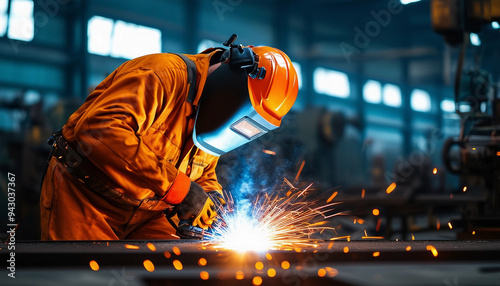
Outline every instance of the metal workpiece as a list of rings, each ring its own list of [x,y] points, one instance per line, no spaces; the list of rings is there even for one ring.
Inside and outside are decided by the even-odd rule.
[[[219,248],[218,242],[212,241],[177,240],[173,241],[109,241],[17,242],[15,256],[17,273],[12,285],[25,285],[37,276],[37,285],[64,285],[68,276],[79,277],[77,284],[94,283],[98,285],[117,285],[119,275],[130,285],[173,285],[199,283],[206,285],[286,285],[361,285],[436,285],[494,285],[500,278],[500,241],[492,241],[323,241],[306,248],[292,248],[284,250],[271,250],[260,252],[239,252]],[[4,262],[10,256],[7,248],[1,248],[0,257]],[[0,274],[6,276],[4,268]]]

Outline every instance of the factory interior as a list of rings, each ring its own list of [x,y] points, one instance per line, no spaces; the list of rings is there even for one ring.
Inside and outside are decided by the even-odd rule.
[[[223,285],[498,285],[500,277],[500,73],[500,0],[141,0],[0,0],[0,239],[1,285]],[[126,61],[153,53],[197,54],[210,47],[221,47],[233,33],[237,35],[236,44],[275,47],[288,54],[298,75],[298,98],[278,129],[219,157],[216,173],[226,195],[237,198],[255,199],[254,208],[264,196],[272,206],[295,190],[304,204],[324,204],[330,212],[321,221],[326,227],[299,246],[281,247],[260,252],[241,253],[217,247],[215,241],[179,240],[98,241],[40,241],[40,190],[51,147],[46,140],[61,128],[99,83]],[[15,207],[9,204],[15,188]],[[9,269],[12,265],[15,252],[15,272]],[[280,205],[286,213],[288,205]]]

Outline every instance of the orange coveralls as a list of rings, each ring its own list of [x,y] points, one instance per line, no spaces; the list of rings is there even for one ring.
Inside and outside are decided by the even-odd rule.
[[[193,146],[191,139],[197,107],[207,77],[210,59],[217,51],[207,54],[187,55],[197,66],[196,95],[193,104],[186,101],[188,92],[187,69],[183,60],[175,54],[157,54],[145,56],[125,62],[100,83],[76,112],[72,114],[62,129],[63,137],[117,186],[110,197],[91,190],[70,173],[64,165],[53,156],[50,161],[42,187],[40,202],[41,212],[41,240],[100,240],[133,239],[174,239],[175,231],[161,212],[171,205],[179,204],[188,192],[190,180],[197,182],[206,191],[223,192],[215,173],[218,157],[206,153]]]

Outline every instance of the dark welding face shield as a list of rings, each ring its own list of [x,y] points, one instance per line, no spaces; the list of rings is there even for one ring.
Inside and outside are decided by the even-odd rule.
[[[276,49],[268,47],[245,47],[233,45],[231,41],[229,49],[221,57],[222,64],[207,78],[199,104],[193,134],[193,141],[198,148],[212,155],[219,156],[251,141],[280,126],[281,118],[289,111],[295,100],[298,89],[296,73],[288,57],[282,52]]]
[[[193,136],[193,140],[197,147],[210,154],[219,156],[253,140],[268,132],[269,131],[279,127],[270,123],[257,113],[251,103],[248,91],[248,76],[244,69],[235,70],[228,64],[221,64],[207,79],[203,92],[196,118]]]

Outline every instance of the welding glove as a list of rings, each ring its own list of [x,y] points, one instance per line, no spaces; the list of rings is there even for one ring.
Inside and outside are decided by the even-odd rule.
[[[213,202],[214,202],[215,208],[217,215],[212,224],[212,228],[211,231],[212,231],[219,228],[223,225],[224,221],[223,217],[224,211],[224,207],[226,203],[223,197],[220,192],[214,191],[210,191],[207,193]]]
[[[190,220],[193,226],[197,226],[201,228],[206,229],[211,225],[217,214],[214,203],[208,194],[204,190],[200,185],[195,182],[191,181],[190,188],[186,196],[182,202],[177,206],[177,214],[179,219],[184,220]]]
[[[215,191],[210,191],[206,194],[208,194],[212,201],[213,201],[216,208],[216,210],[219,214],[219,210],[223,210],[222,209],[226,204],[226,203],[223,197],[219,192]]]

